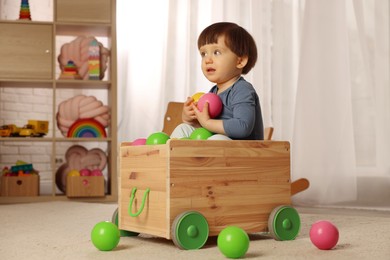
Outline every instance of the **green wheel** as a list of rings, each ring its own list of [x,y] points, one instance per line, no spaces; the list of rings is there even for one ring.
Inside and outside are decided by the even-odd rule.
[[[206,242],[208,238],[209,232],[209,226],[207,221],[203,215],[198,212],[194,211],[188,211],[181,214],[176,217],[172,224],[171,235],[173,241],[176,246],[182,249],[188,250],[201,248]]]
[[[139,234],[140,233],[130,231],[122,230],[120,230],[120,236],[123,237],[138,236]],[[115,224],[117,227],[118,225],[118,207],[114,212],[112,217],[111,222]]]
[[[282,240],[280,241],[289,240],[294,240],[297,236],[299,234],[301,222],[300,224],[300,218],[298,213],[292,206],[285,206],[280,206],[274,209],[271,213],[269,217],[268,223],[268,227],[272,237],[276,240]]]

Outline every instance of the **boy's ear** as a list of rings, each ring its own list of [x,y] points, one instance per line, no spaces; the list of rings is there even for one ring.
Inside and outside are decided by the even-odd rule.
[[[237,60],[237,65],[236,65],[238,69],[243,69],[246,65],[248,61],[248,56],[244,56],[242,57],[238,57]]]

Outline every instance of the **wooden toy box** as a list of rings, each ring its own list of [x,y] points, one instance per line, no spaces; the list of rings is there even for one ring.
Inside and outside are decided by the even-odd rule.
[[[204,215],[208,223],[210,236],[217,236],[222,229],[231,225],[239,226],[248,232],[257,232],[268,231],[268,218],[272,210],[278,206],[291,204],[290,159],[290,146],[288,142],[280,141],[263,141],[175,140],[171,139],[164,145],[140,146],[131,146],[127,143],[123,143],[120,148],[120,175],[118,221],[120,229],[172,239],[172,226],[176,216],[186,211],[197,211]],[[129,216],[129,211],[135,213],[139,211],[139,215],[135,217]],[[130,206],[130,199],[133,192],[135,198]],[[143,197],[147,189],[151,189],[149,193]],[[143,198],[144,199],[144,207],[141,211]]]
[[[68,198],[77,197],[102,197],[105,195],[104,190],[104,176],[68,176],[66,186],[66,194]]]
[[[30,176],[2,176],[1,179],[1,196],[38,196],[39,194],[39,175],[32,175]]]

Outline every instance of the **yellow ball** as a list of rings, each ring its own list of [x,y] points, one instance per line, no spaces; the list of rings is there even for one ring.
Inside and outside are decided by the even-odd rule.
[[[74,177],[75,176],[80,176],[80,172],[77,170],[72,170],[68,172],[68,176]]]
[[[198,102],[198,101],[200,98],[202,96],[206,93],[203,92],[199,92],[195,93],[194,95],[192,95],[193,100],[194,98],[194,102]]]

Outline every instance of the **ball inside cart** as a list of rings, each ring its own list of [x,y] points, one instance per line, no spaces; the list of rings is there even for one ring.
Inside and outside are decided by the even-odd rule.
[[[318,248],[322,250],[329,250],[336,246],[337,243],[339,239],[339,232],[337,228],[334,224],[329,221],[323,220],[315,222],[312,226],[311,226],[309,235],[310,237],[311,242]]]
[[[94,246],[101,251],[110,251],[115,248],[118,244],[120,239],[120,232],[117,226],[111,222],[106,221],[102,221],[102,222],[97,223],[93,228],[91,232],[91,239]]]
[[[217,243],[218,247],[222,254],[229,258],[239,258],[245,255],[249,247],[249,242],[250,242],[248,234],[242,229],[238,227],[234,226],[230,226],[223,229],[219,234],[217,239]]]
[[[220,134],[215,134],[213,135],[206,140],[233,140],[228,137],[224,135]]]
[[[131,143],[132,146],[136,146],[145,145],[146,143],[146,138],[139,138],[135,140]]]
[[[165,144],[170,138],[170,136],[163,132],[157,132],[148,136],[148,138],[146,140],[146,145],[152,145]]]
[[[201,127],[196,129],[191,133],[190,138],[190,139],[195,140],[206,140],[214,134],[204,128]]]

